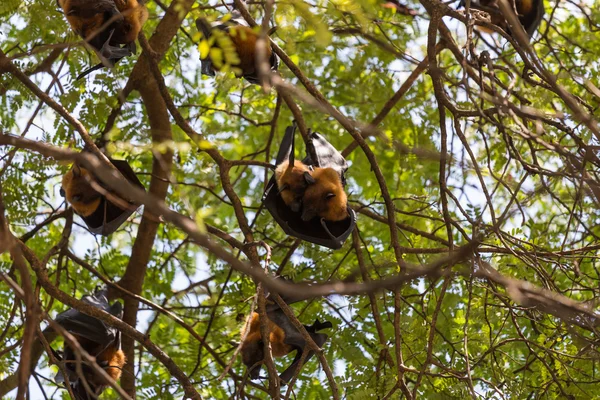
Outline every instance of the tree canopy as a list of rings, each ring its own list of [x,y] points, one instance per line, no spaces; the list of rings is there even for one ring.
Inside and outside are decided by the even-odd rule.
[[[147,0],[148,18],[139,37],[136,54],[76,81],[76,75],[100,61],[93,49],[72,30],[56,0],[3,0],[0,9],[0,398],[71,398],[66,389],[53,380],[59,368],[55,352],[71,339],[43,334],[57,314],[72,307],[120,330],[126,363],[118,386],[108,388],[100,398],[193,399],[390,399],[394,398],[583,399],[596,397],[600,383],[597,370],[600,282],[598,266],[600,202],[599,113],[600,3],[590,0],[544,1],[544,18],[531,40],[519,24],[514,3],[498,0],[489,8],[432,0],[385,4],[379,0],[205,2],[190,0]],[[310,132],[318,132],[345,156],[348,204],[357,214],[356,227],[340,249],[331,249],[287,235],[265,208],[262,200],[284,132],[296,121],[296,159],[304,158]],[[292,360],[291,354],[262,369],[260,380],[250,380],[238,351],[243,328],[256,306],[264,304],[266,292],[298,295],[304,300],[290,305],[296,319],[307,326],[318,320],[333,323],[321,352],[307,362],[291,385],[280,385],[277,377]],[[257,55],[263,60],[268,38],[280,63],[278,71],[260,70],[261,84],[252,84],[226,68],[214,77],[202,75],[200,57],[210,53],[210,44],[197,29],[197,18],[215,21],[237,8],[259,36]],[[62,177],[75,161],[94,171],[103,187],[143,204],[112,236],[93,235],[60,194]],[[106,285],[109,300],[123,303],[123,321],[90,309],[79,299]],[[99,142],[111,158],[127,161],[147,191],[134,190],[99,153]],[[493,25],[500,14],[508,26]]]

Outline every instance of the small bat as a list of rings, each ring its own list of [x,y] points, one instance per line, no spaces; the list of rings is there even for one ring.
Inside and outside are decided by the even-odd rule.
[[[217,21],[211,24],[204,18],[197,18],[196,23],[198,29],[211,46],[209,54],[202,58],[202,74],[214,77],[216,72],[227,66],[231,67],[238,77],[244,77],[248,82],[261,85],[257,65],[258,59],[256,51],[256,44],[259,37],[258,33],[248,25],[237,10],[232,13],[231,18],[225,21]],[[271,47],[267,42],[266,55],[271,70],[275,71],[278,67],[278,59]]]
[[[112,68],[122,58],[135,54],[136,50],[135,41],[144,24],[148,17],[148,12],[144,4],[139,0],[57,0],[73,30],[90,44],[102,57],[104,61],[80,74],[76,79],[80,79],[94,71],[101,68],[106,64]]]
[[[63,176],[61,193],[71,205],[76,213],[80,215],[92,233],[107,236],[117,230],[138,207],[135,203],[124,200],[116,204],[108,199],[103,195],[92,188],[90,184],[90,179],[94,181],[93,176],[87,169],[74,164],[72,168]],[[119,171],[128,180],[133,184],[143,189],[143,186],[127,162],[120,160],[116,160],[108,159]]]
[[[297,351],[293,361],[280,376],[282,382],[289,383],[296,372],[301,367],[300,360],[307,343],[300,333],[277,304],[271,302],[267,307],[267,312],[269,332],[269,340],[271,344],[272,353],[273,357],[282,357],[292,352]],[[254,311],[247,336],[242,344],[241,351],[243,362],[248,369],[260,362],[264,362],[264,349],[260,331],[260,315]],[[328,321],[322,322],[316,320],[311,326],[304,326],[316,344],[321,348],[329,336],[322,333],[316,333],[320,330],[329,328],[333,325]],[[252,380],[260,378],[261,363],[248,372]],[[313,356],[314,352],[310,350],[304,362],[306,362]],[[296,300],[281,298],[288,304]]]
[[[121,348],[121,339],[120,332],[115,328],[109,326],[97,319],[82,313],[75,309],[70,309],[56,316],[55,321],[76,338],[82,348],[96,359],[97,364],[104,369],[109,376],[116,381],[120,378],[122,369],[126,362],[126,358]],[[71,386],[76,400],[91,400],[97,398],[108,385],[103,378],[95,373],[91,367],[82,362],[83,377],[78,375],[76,367],[76,356],[74,351],[70,346],[65,346],[62,356]],[[83,296],[81,300],[88,304],[108,312],[118,318],[122,318],[123,311],[121,303],[117,302],[109,305],[106,295],[106,289],[97,291],[92,295]],[[55,378],[56,383],[61,383],[66,380],[60,371]],[[81,379],[85,379],[92,393],[89,393]]]
[[[312,175],[306,176],[306,180],[308,184],[302,200],[302,221],[309,221],[316,217],[320,217],[328,221],[340,221],[348,218],[347,203],[347,196],[344,190],[340,176],[333,168],[315,168]]]
[[[310,180],[312,180],[310,168],[300,161],[296,160],[292,162],[287,160],[278,165],[275,171],[275,175],[280,195],[286,205],[288,205],[292,211],[299,212],[302,204],[302,198]]]

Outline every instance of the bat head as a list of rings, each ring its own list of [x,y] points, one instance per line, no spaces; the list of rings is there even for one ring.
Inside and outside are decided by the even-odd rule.
[[[241,350],[242,358],[243,362],[249,370],[249,375],[252,380],[258,379],[260,375],[261,368],[261,364],[255,364],[263,362],[264,358],[264,344],[259,335],[252,340],[246,340],[243,345]],[[249,369],[255,365],[256,365],[253,369]]]
[[[301,207],[303,195],[309,183],[312,179],[309,168],[301,162],[296,160],[292,163],[285,161],[276,168],[275,174],[280,195],[283,200],[290,209],[295,212],[299,212]]]
[[[71,204],[73,208],[79,215],[86,216],[90,215],[98,208],[102,196],[91,187],[89,180],[92,176],[90,172],[84,168],[74,164],[72,168],[63,176],[62,185],[62,192],[65,196],[67,201]]]
[[[94,371],[92,367],[84,362],[81,365],[82,377],[78,374],[76,362],[76,355],[73,349],[67,346],[64,352],[64,357],[66,369],[68,373],[70,383],[76,400],[92,400],[97,398],[104,390],[108,386],[108,382],[101,376]],[[120,378],[122,369],[126,361],[125,355],[120,348],[120,334],[118,334],[115,340],[106,348],[102,348],[102,344],[93,341],[79,336],[75,336],[82,348],[86,350],[89,354],[96,357],[96,362],[112,379],[116,381]],[[84,378],[89,390],[83,382]],[[63,381],[64,377],[58,380]]]
[[[348,218],[347,205],[347,196],[344,190],[339,174],[333,168],[315,168],[310,179],[307,179],[308,186],[305,191],[302,201],[303,209],[301,217],[303,221],[309,221],[317,216],[329,221],[340,221]]]

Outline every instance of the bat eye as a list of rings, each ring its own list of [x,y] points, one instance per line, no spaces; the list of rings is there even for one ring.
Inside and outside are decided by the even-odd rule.
[[[60,188],[60,192],[59,192],[62,197],[65,197],[66,196],[65,192],[63,188]]]
[[[82,199],[82,195],[74,195],[72,198],[73,201],[81,201]]]
[[[334,197],[335,197],[337,196],[333,193],[327,193],[326,198],[326,199],[330,199]]]

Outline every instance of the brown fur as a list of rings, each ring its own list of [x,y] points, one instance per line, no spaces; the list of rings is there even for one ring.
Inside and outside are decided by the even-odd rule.
[[[124,353],[121,349],[117,349],[114,345],[109,346],[96,356],[96,362],[101,365],[106,361],[108,365],[102,367],[105,371],[113,380],[117,381],[121,378],[122,370],[126,362],[126,358]],[[90,374],[86,373],[85,377],[90,387],[96,395],[100,395],[109,384],[100,376],[94,373]],[[74,335],[81,347],[93,355],[96,351],[97,344],[89,340],[76,335]],[[75,357],[70,357],[65,361],[70,362],[75,362],[75,360],[69,360]]]
[[[280,191],[280,195],[284,202],[294,211],[299,211],[301,201],[307,186],[304,176],[305,172],[311,173],[308,167],[300,161],[296,160],[292,166],[287,160],[276,167],[275,174],[277,184]]]
[[[123,24],[129,28],[115,32],[115,37],[119,44],[124,44],[134,42],[137,38],[144,24],[148,18],[148,11],[145,6],[136,0],[115,0],[116,6],[123,15],[125,20],[125,24]]]
[[[344,190],[339,174],[333,168],[315,168],[312,175],[316,183],[307,186],[303,199],[303,207],[302,220],[308,221],[317,216],[329,221],[339,221],[348,218],[347,205],[347,196]]]
[[[527,30],[527,21],[533,17],[529,14],[535,13],[536,0],[509,0],[509,4],[515,9],[520,21]],[[480,0],[480,5],[490,8],[498,10],[498,12],[490,13],[490,22],[508,32],[508,23],[499,11],[498,0]],[[478,26],[477,29],[484,32],[491,33],[494,31],[484,27]],[[540,1],[544,0],[537,0]]]
[[[74,31],[83,38],[89,37],[93,32],[98,31],[104,22],[104,17],[103,13],[111,9],[111,4],[107,1],[99,1],[95,8],[88,11],[90,12],[73,14],[71,12],[76,10],[80,7],[82,2],[77,0],[58,0],[59,3],[69,23]]]
[[[76,213],[84,217],[91,215],[99,207],[102,196],[91,187],[87,179],[94,177],[85,169],[75,165],[63,176],[62,187],[64,191],[66,200],[71,204]]]
[[[108,361],[108,366],[104,368],[107,373],[113,380],[117,381],[121,377],[122,369],[126,362],[126,358],[124,352],[120,349],[115,351],[114,348],[109,347],[97,357],[98,361]]]
[[[108,37],[109,31],[114,27],[115,31],[111,40],[111,44],[115,45],[122,44],[128,44],[135,41],[144,24],[148,17],[148,12],[145,6],[137,0],[57,0],[73,30],[84,39],[89,38],[92,34],[96,35],[97,39],[90,42],[95,48],[100,49]],[[122,20],[118,20],[118,17],[109,17],[110,13],[114,13],[116,9],[121,13]],[[101,33],[100,30],[110,19],[114,20],[109,27],[105,27]]]
[[[242,342],[241,352],[244,363],[249,367],[253,364],[257,354],[259,355],[258,359],[264,359],[264,354],[263,345],[261,340],[260,325],[260,315],[254,311],[250,324],[248,333],[243,343]],[[269,340],[271,345],[272,355],[275,357],[282,357],[293,351],[293,346],[284,343],[285,333],[280,327],[269,320],[268,322],[269,336]],[[243,337],[245,331],[241,333]]]

